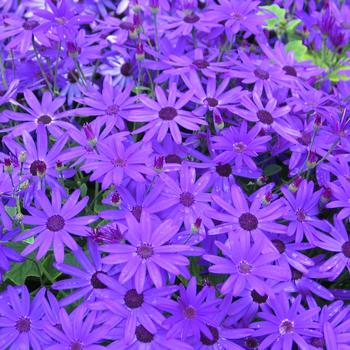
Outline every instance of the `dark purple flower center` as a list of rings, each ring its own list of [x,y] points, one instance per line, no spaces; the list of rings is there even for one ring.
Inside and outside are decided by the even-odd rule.
[[[96,271],[91,277],[90,282],[93,288],[96,289],[102,289],[106,288],[106,285],[100,281],[97,275],[100,273],[104,273],[100,271]]]
[[[310,344],[317,348],[319,348],[324,349],[326,345],[324,338],[312,338]]]
[[[0,88],[0,97],[4,96],[6,92],[5,90],[1,90]]]
[[[285,319],[280,323],[279,330],[280,334],[283,335],[288,333],[292,333],[294,330],[294,322],[289,320],[290,319]]]
[[[116,113],[117,115],[119,111],[119,107],[115,104],[114,104],[110,106],[106,109],[106,114],[112,116],[116,115]]]
[[[120,167],[124,167],[126,164],[125,160],[121,159],[122,158],[118,158],[114,160],[113,163],[115,166]]]
[[[304,145],[309,145],[311,142],[312,137],[311,136],[309,133],[303,132],[302,132],[300,137],[297,139],[299,143],[303,144]]]
[[[342,246],[342,251],[345,257],[350,258],[350,241],[345,242]]]
[[[180,194],[180,203],[186,207],[191,207],[194,202],[194,197],[192,193],[188,192],[184,192]]]
[[[191,14],[184,17],[184,22],[191,24],[198,22],[200,19],[200,17],[194,14]]]
[[[61,216],[56,214],[48,218],[46,225],[47,229],[53,232],[55,232],[59,231],[64,228],[65,223],[64,218]]]
[[[119,25],[120,28],[124,30],[132,30],[134,29],[134,25],[132,23],[124,21],[125,22],[121,22]]]
[[[277,239],[273,239],[272,242],[273,244],[276,248],[280,254],[284,253],[286,249],[286,247],[284,243],[285,242],[281,242],[283,241]]]
[[[181,158],[178,155],[174,154],[170,154],[165,157],[165,162],[168,164],[181,164],[182,162]]]
[[[24,316],[20,318],[16,321],[15,327],[19,333],[27,333],[30,331],[31,327],[31,322],[30,318]]]
[[[217,164],[215,168],[217,173],[221,176],[224,177],[229,177],[232,173],[232,166],[229,164]]]
[[[137,293],[136,289],[131,289],[127,291],[124,297],[124,301],[127,307],[131,308],[132,309],[140,308],[143,304],[144,300],[144,296],[143,293],[139,294]]]
[[[272,114],[266,110],[260,110],[257,112],[257,116],[260,122],[261,122],[268,125],[272,124],[274,120]]]
[[[81,53],[81,49],[76,43],[71,41],[67,41],[67,48],[68,54],[73,55],[77,55]]]
[[[249,337],[245,339],[245,347],[249,349],[257,349],[259,345],[259,341],[255,338],[253,337]]]
[[[130,76],[131,72],[131,67],[130,63],[126,62],[125,63],[121,65],[120,70],[121,74],[126,77],[129,76]]]
[[[292,280],[299,280],[303,277],[303,273],[296,269],[292,267],[291,268],[292,276]]]
[[[296,77],[297,76],[297,72],[295,68],[292,66],[286,65],[288,66],[284,66],[283,69],[286,74],[292,76]]]
[[[264,294],[265,295],[260,295],[256,290],[252,290],[251,293],[250,292],[252,298],[254,302],[260,304],[264,304],[267,300],[268,299],[268,295]]]
[[[209,345],[207,346],[213,345],[217,342],[219,338],[219,334],[218,329],[210,325],[207,325],[212,335],[211,339],[210,337],[209,339],[205,334],[201,332],[200,335],[200,340],[203,345]]]
[[[247,145],[244,142],[240,141],[241,142],[237,142],[233,144],[233,147],[234,151],[239,152],[237,153],[242,153],[247,149]]]
[[[26,20],[23,24],[23,28],[26,30],[32,30],[38,26],[40,24],[35,20]]]
[[[301,208],[299,209],[297,209],[296,212],[296,217],[299,222],[301,222],[305,221],[306,215],[303,209]]]
[[[142,212],[142,206],[134,206],[131,211],[131,212],[138,221],[140,221],[141,216]]]
[[[83,350],[83,344],[79,342],[73,342],[72,344],[71,342],[70,349],[71,350]]]
[[[238,21],[243,19],[243,17],[241,13],[237,12],[232,12],[230,15],[232,19],[236,20]]]
[[[252,265],[250,265],[247,261],[243,260],[238,264],[238,271],[242,274],[250,274],[252,270]]]
[[[143,343],[150,343],[153,341],[154,335],[147,330],[144,326],[140,325],[136,327],[135,335],[136,335],[137,340]]]
[[[31,163],[30,167],[30,171],[31,175],[36,176],[43,174],[45,174],[47,167],[45,162],[40,160],[35,160],[35,161]]]
[[[154,253],[153,248],[150,244],[146,243],[144,243],[137,247],[136,253],[143,259],[146,259],[150,258],[153,254]]]
[[[242,228],[247,231],[251,231],[255,230],[258,226],[258,220],[256,216],[250,213],[243,213],[239,218],[239,223],[241,227]]]
[[[79,75],[77,71],[73,70],[72,70],[68,72],[67,77],[67,78],[70,83],[77,83],[79,80]]]
[[[37,120],[37,122],[42,124],[46,125],[51,123],[52,119],[50,116],[46,115],[44,115],[40,116]]]
[[[183,311],[184,316],[188,319],[192,319],[196,317],[197,313],[196,309],[192,306],[190,305],[186,307]]]
[[[173,107],[163,107],[159,112],[159,118],[163,120],[168,121],[173,120],[177,115],[177,110]]]
[[[198,69],[204,69],[208,67],[209,66],[209,62],[205,60],[199,59],[197,59],[192,62],[194,66],[195,65]]]
[[[254,70],[254,75],[258,78],[262,80],[267,80],[269,77],[270,76],[268,72],[260,68],[258,68]]]
[[[206,104],[210,107],[215,107],[217,106],[219,102],[216,98],[208,97],[204,100]]]

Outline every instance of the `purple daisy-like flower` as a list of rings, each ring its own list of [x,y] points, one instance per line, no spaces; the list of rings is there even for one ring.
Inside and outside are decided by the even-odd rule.
[[[84,92],[84,97],[78,99],[76,100],[87,107],[79,109],[81,113],[88,116],[95,115],[105,124],[107,129],[110,130],[115,126],[117,126],[119,130],[124,130],[125,126],[124,119],[128,119],[128,116],[133,113],[136,106],[135,103],[138,97],[129,97],[133,86],[130,84],[123,89],[117,87],[113,87],[111,76],[105,76],[103,83],[103,87],[101,93],[97,91],[92,90]]]
[[[96,312],[87,310],[84,306],[78,306],[69,316],[63,308],[59,311],[59,318],[61,327],[55,327],[49,324],[44,325],[46,333],[53,339],[54,344],[47,347],[48,350],[60,350],[64,349],[77,350],[102,350],[106,348],[101,343],[106,339],[109,328],[102,325],[96,326]]]
[[[167,311],[171,313],[171,316],[167,318],[163,325],[170,330],[168,330],[168,334],[170,337],[175,336],[181,337],[182,340],[186,340],[190,337],[195,337],[196,339],[200,339],[201,335],[212,339],[211,327],[218,326],[213,320],[219,301],[213,294],[214,290],[207,286],[204,286],[197,294],[197,283],[196,278],[192,277],[186,288],[181,284],[179,288],[180,295],[176,302],[169,305]]]
[[[218,195],[213,194],[212,196],[213,202],[217,204],[219,208],[224,210],[227,213],[223,213],[220,211],[211,211],[208,215],[217,220],[224,222],[223,224],[217,226],[209,231],[209,234],[219,234],[227,232],[232,232],[236,234],[252,234],[254,239],[264,233],[262,232],[286,233],[286,226],[275,222],[275,220],[282,218],[285,212],[285,208],[281,200],[276,200],[266,206],[263,206],[263,194],[256,195],[250,204],[247,200],[241,188],[234,184],[231,188],[231,205]]]
[[[171,295],[178,290],[178,286],[168,286],[156,289],[147,285],[142,292],[137,292],[135,288],[134,283],[130,282],[123,285],[119,284],[114,278],[104,274],[98,274],[101,281],[107,288],[98,291],[98,300],[90,305],[91,308],[102,312],[107,310],[107,319],[106,323],[113,325],[122,323],[124,327],[124,339],[126,343],[130,343],[134,338],[137,325],[142,325],[148,332],[157,333],[157,326],[159,326],[164,322],[165,318],[163,314],[164,310],[168,309],[168,304],[172,304]],[[112,317],[109,316],[112,312]]]
[[[88,216],[74,217],[84,209],[88,201],[88,196],[79,201],[80,190],[76,190],[70,195],[62,207],[62,198],[60,192],[53,187],[52,192],[51,203],[44,191],[37,191],[35,198],[37,203],[37,207],[30,207],[26,208],[30,215],[23,215],[23,223],[36,227],[29,229],[17,236],[16,241],[21,241],[30,237],[35,236],[34,243],[27,246],[21,254],[27,255],[38,248],[36,258],[39,260],[46,254],[51,246],[53,247],[54,255],[57,262],[62,263],[64,259],[64,247],[65,245],[74,251],[79,248],[71,234],[81,236],[88,236],[89,228],[86,226],[95,221],[98,217],[92,215]]]
[[[6,103],[16,95],[18,86],[19,84],[19,80],[17,79],[13,79],[15,80],[12,80],[7,88],[5,88],[5,86],[1,86],[0,91],[0,106],[1,106]]]
[[[272,138],[269,136],[263,136],[259,137],[260,127],[256,125],[248,131],[247,121],[243,121],[239,127],[234,127],[232,126],[223,130],[220,135],[214,136],[211,138],[212,144],[212,148],[215,150],[223,151],[215,157],[215,161],[221,163],[234,163],[237,168],[240,168],[245,165],[252,170],[256,170],[258,168],[252,158],[258,156],[258,154],[266,151],[266,144]]]
[[[90,181],[94,181],[96,180],[102,183],[102,189],[105,190],[112,184],[119,186],[125,178],[129,177],[135,181],[140,182],[144,182],[145,180],[144,175],[154,175],[154,171],[145,164],[149,158],[152,151],[150,143],[137,143],[123,142],[119,134],[115,134],[98,143],[96,147],[97,153],[92,153],[88,154],[86,162],[81,168],[83,171],[87,172],[94,171],[90,177]]]
[[[82,268],[82,270],[75,266],[64,264],[56,264],[56,268],[64,274],[73,276],[71,277],[73,278],[57,281],[53,283],[52,288],[58,290],[75,290],[60,300],[60,305],[65,306],[73,303],[82,298],[84,298],[84,303],[88,303],[96,299],[96,290],[106,288],[106,286],[102,283],[98,277],[98,275],[111,273],[111,267],[101,264],[101,257],[96,243],[89,239],[88,242],[88,249],[90,260],[86,255],[83,250],[79,248],[73,252],[75,259],[78,261]]]
[[[164,184],[161,198],[147,209],[152,213],[157,213],[165,211],[165,216],[173,219],[176,224],[180,226],[183,222],[187,230],[191,228],[197,218],[200,218],[206,227],[213,227],[213,223],[211,219],[207,217],[206,212],[210,209],[209,202],[211,201],[210,194],[206,192],[210,182],[211,176],[208,172],[204,174],[198,179],[196,181],[196,170],[184,164],[179,171],[177,178],[174,178],[169,175],[162,173],[158,176]]]
[[[143,139],[144,143],[150,140],[158,133],[157,140],[159,142],[163,141],[169,130],[172,137],[177,144],[181,144],[182,138],[180,126],[188,130],[194,131],[199,130],[200,126],[208,124],[202,119],[196,116],[192,112],[181,109],[189,102],[193,94],[191,90],[181,95],[177,90],[176,84],[174,83],[170,85],[168,98],[165,94],[162,88],[158,85],[155,90],[157,101],[155,101],[145,96],[140,96],[139,99],[145,106],[145,108],[134,111],[133,115],[128,118],[130,121],[139,122],[147,122],[147,124],[137,129],[134,133],[137,134],[145,132]]]
[[[295,196],[285,187],[281,188],[281,190],[285,198],[287,210],[284,216],[285,219],[289,221],[287,232],[289,236],[295,235],[295,242],[300,243],[303,239],[305,234],[309,242],[313,242],[319,231],[327,231],[329,227],[326,222],[320,220],[317,216],[319,214],[319,210],[318,206],[322,192],[322,189],[314,193],[314,182],[308,182],[304,180],[300,185],[300,186]]]
[[[332,192],[332,197],[336,200],[331,200],[331,202],[327,204],[327,208],[341,208],[341,209],[337,216],[339,220],[341,220],[350,217],[350,183],[348,179],[341,174],[337,175],[337,181],[330,183],[329,186]]]
[[[139,221],[130,213],[125,214],[128,227],[125,237],[127,244],[113,244],[101,246],[100,250],[111,254],[101,259],[105,264],[121,265],[122,269],[119,278],[119,283],[124,283],[133,278],[135,282],[135,288],[138,293],[142,292],[145,282],[147,276],[151,279],[155,286],[160,289],[164,284],[164,273],[165,271],[173,275],[179,275],[181,266],[187,266],[189,261],[181,252],[187,252],[189,248],[185,245],[175,244],[170,244],[171,239],[177,232],[177,225],[170,220],[167,220],[159,224],[152,222],[149,213],[143,210]]]
[[[247,288],[253,289],[261,295],[267,294],[271,295],[274,292],[265,280],[267,278],[279,281],[289,280],[290,276],[289,269],[281,266],[272,265],[279,257],[279,253],[269,253],[263,254],[264,242],[262,238],[256,240],[252,245],[243,237],[239,238],[237,236],[229,238],[225,245],[217,240],[215,243],[224,256],[204,255],[204,259],[215,265],[209,267],[209,272],[217,274],[229,274],[229,276],[222,286],[220,291],[224,294],[231,294],[236,297]]]
[[[258,317],[263,320],[253,323],[252,326],[257,329],[254,334],[256,336],[266,336],[259,346],[259,349],[263,350],[269,348],[273,343],[275,349],[291,350],[294,342],[302,349],[309,349],[308,345],[303,337],[305,336],[314,337],[320,336],[321,334],[318,330],[318,324],[314,321],[314,317],[318,315],[319,311],[318,307],[306,310],[301,305],[301,296],[298,296],[291,304],[286,293],[281,293],[275,298],[271,298],[269,302],[270,307],[267,306],[263,308],[263,311],[258,313]]]
[[[320,247],[325,250],[330,252],[334,252],[335,254],[324,262],[320,267],[321,271],[331,271],[331,279],[334,280],[340,275],[346,267],[350,273],[350,238],[344,224],[340,219],[334,218],[334,226],[329,224],[330,230],[328,234],[319,234],[316,239],[314,243],[316,246]]]
[[[253,92],[252,96],[253,100],[247,97],[242,97],[242,104],[246,109],[244,110],[240,108],[231,108],[231,111],[237,114],[246,120],[257,123],[260,129],[269,130],[273,130],[287,140],[293,143],[297,143],[296,138],[300,136],[300,132],[291,128],[284,119],[291,109],[287,106],[277,108],[277,102],[274,98],[270,98],[265,107],[257,93]]]
[[[78,114],[77,110],[58,112],[58,110],[65,104],[65,97],[57,97],[53,99],[51,94],[48,91],[44,92],[41,103],[31,90],[24,90],[24,98],[28,105],[28,107],[16,101],[13,102],[27,113],[24,113],[9,111],[4,112],[8,119],[19,122],[18,124],[10,128],[3,129],[2,131],[10,131],[15,136],[21,135],[25,129],[28,133],[38,128],[39,125],[44,125],[53,136],[57,137],[61,136],[63,132],[62,129],[69,130],[72,126],[70,122],[63,120],[66,118],[73,115]]]
[[[0,348],[2,349],[41,350],[44,345],[49,343],[49,339],[43,331],[41,322],[43,314],[42,303],[45,291],[44,288],[40,290],[32,301],[30,299],[30,295],[27,288],[24,285],[16,289],[9,285],[6,291],[7,302],[0,302],[0,323],[1,327],[0,332]]]

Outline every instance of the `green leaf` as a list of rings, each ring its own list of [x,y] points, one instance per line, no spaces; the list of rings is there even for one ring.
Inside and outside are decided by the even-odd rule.
[[[84,183],[80,185],[80,187],[81,197],[85,197],[87,193],[87,191],[88,189],[86,184]]]
[[[38,270],[38,266],[32,261],[27,259],[23,263],[19,263],[13,264],[11,270],[6,273],[4,278],[5,280],[9,280],[13,283],[17,285],[21,285],[25,283],[26,278],[30,276],[35,277],[40,277],[39,271]]]
[[[308,54],[308,49],[302,42],[302,40],[292,40],[294,41],[290,41],[286,46],[286,49],[289,53],[289,51],[293,51],[295,56],[295,59],[298,61],[312,60],[312,56]]]
[[[278,4],[272,4],[274,5],[262,6],[260,7],[270,12],[275,15],[275,18],[267,19],[266,21],[267,25],[265,26],[266,28],[271,30],[275,29],[280,25],[285,22],[285,18],[286,10],[282,8],[277,5]]]
[[[302,22],[298,19],[293,19],[295,20],[292,20],[287,23],[286,30],[288,33],[292,33],[296,30],[294,29]]]
[[[270,177],[268,176],[272,176],[278,173],[282,170],[282,167],[276,164],[270,164],[272,165],[268,165],[264,170],[264,175]]]
[[[347,81],[350,80],[350,72],[348,73],[349,75],[345,74],[341,74],[345,72],[344,71],[348,70],[348,71],[350,70],[350,66],[346,66],[342,65],[333,71],[328,75],[328,78],[333,82],[337,82],[341,80]]]
[[[133,92],[136,94],[137,94],[144,91],[150,91],[152,90],[148,87],[142,86],[137,87],[139,86],[137,86],[133,88],[132,91]]]
[[[61,272],[54,268],[54,266],[55,260],[53,255],[52,254],[48,254],[43,261],[41,265],[43,273],[50,282],[54,282],[61,274]]]
[[[5,206],[5,210],[10,217],[13,218],[15,217],[16,213],[16,206]]]

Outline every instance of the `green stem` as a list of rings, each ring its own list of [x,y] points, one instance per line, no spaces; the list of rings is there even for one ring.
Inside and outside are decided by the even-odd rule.
[[[3,61],[2,55],[0,53],[0,61],[1,77],[3,86],[6,91],[8,87],[6,79],[4,66]]]

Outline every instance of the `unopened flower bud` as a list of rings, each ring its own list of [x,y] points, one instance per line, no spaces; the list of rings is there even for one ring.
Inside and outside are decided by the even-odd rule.
[[[63,165],[62,161],[58,160],[56,162],[56,169],[59,173],[60,172],[63,170]]]
[[[69,56],[75,58],[81,53],[81,49],[76,43],[71,41],[67,41],[67,51]]]
[[[332,194],[332,192],[330,188],[329,187],[325,187],[322,192],[320,200],[321,200],[321,204],[323,204],[323,205],[329,202],[331,198]]]
[[[145,56],[145,52],[144,51],[142,42],[140,42],[137,44],[136,51],[136,58],[139,62],[140,61],[144,60]]]
[[[19,184],[19,189],[24,190],[28,188],[29,186],[29,180],[25,180]]]
[[[149,4],[151,11],[152,14],[157,14],[159,10],[159,0],[150,0],[149,3]]]
[[[262,200],[262,204],[266,205],[270,204],[273,198],[273,194],[269,191],[263,196]]]
[[[83,128],[84,132],[89,144],[94,147],[96,145],[97,141],[94,133],[90,124],[86,123],[83,126]]]
[[[136,13],[140,12],[141,11],[141,7],[138,0],[133,0],[132,3],[132,10]]]
[[[155,158],[154,163],[154,170],[159,173],[162,172],[164,163],[164,156],[159,156]]]
[[[296,192],[298,189],[300,185],[303,180],[304,179],[300,176],[296,176],[298,177],[294,180],[293,181],[288,187],[288,189],[292,192]]]
[[[11,174],[13,171],[13,164],[10,158],[6,158],[4,161],[4,171],[9,174]]]
[[[118,192],[116,191],[115,191],[112,196],[111,198],[111,202],[113,206],[119,207],[121,203],[121,198]]]
[[[221,113],[215,112],[214,113],[214,121],[215,127],[219,130],[223,129],[224,127],[224,122],[220,114]]]
[[[268,181],[268,177],[266,176],[260,176],[257,180],[256,182],[258,186],[263,186],[263,185],[267,184]]]
[[[135,13],[133,17],[133,25],[138,35],[139,34],[142,32],[142,21],[141,14],[139,13]]]
[[[202,219],[198,217],[195,221],[191,226],[191,231],[194,233],[198,233],[201,227],[202,223]]]
[[[314,168],[316,166],[317,162],[317,157],[316,153],[311,151],[308,157],[306,164],[308,168]]]
[[[23,151],[20,152],[18,157],[19,161],[19,162],[24,163],[26,161],[27,157],[27,152],[23,150]]]
[[[317,114],[313,125],[313,128],[315,131],[319,129],[319,128],[322,124],[322,120],[321,115]]]

